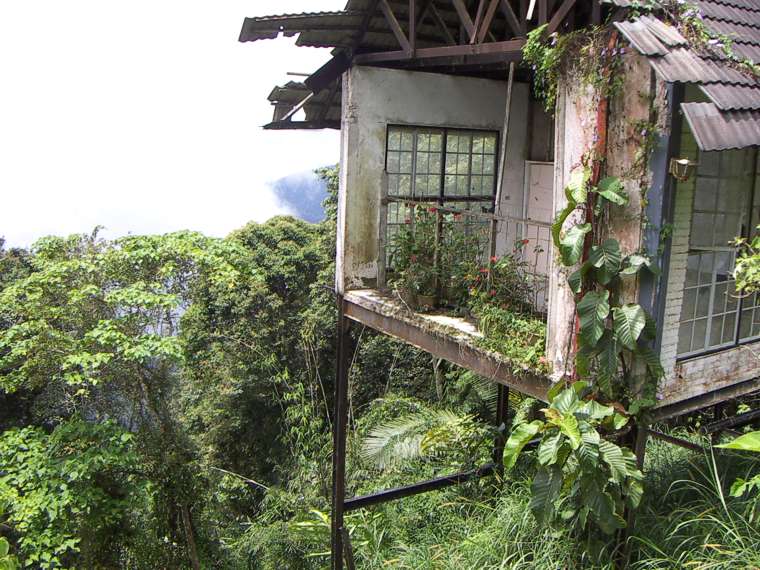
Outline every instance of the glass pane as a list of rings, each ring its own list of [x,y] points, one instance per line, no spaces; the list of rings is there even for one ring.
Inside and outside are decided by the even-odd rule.
[[[723,316],[719,316],[717,317],[713,317],[711,324],[710,336],[710,340],[709,342],[710,346],[715,346],[722,343],[723,320],[724,320]]]
[[[696,289],[687,289],[684,293],[681,310],[681,320],[684,321],[693,319],[695,314],[697,291]]]
[[[694,330],[693,335],[692,350],[700,350],[705,348],[707,325],[708,319],[700,319],[695,321],[694,322]]]
[[[681,324],[679,328],[678,347],[678,353],[682,354],[690,352],[691,348],[691,339],[693,324],[689,321]]]
[[[709,305],[711,289],[708,285],[707,287],[700,287],[698,291],[696,313],[696,317],[703,317],[708,315],[709,309]]]
[[[400,133],[398,129],[393,128],[389,128],[388,141],[388,150],[400,150]]]
[[[687,263],[685,286],[690,287],[697,285],[698,281],[698,271],[700,256],[692,254],[688,256]]]

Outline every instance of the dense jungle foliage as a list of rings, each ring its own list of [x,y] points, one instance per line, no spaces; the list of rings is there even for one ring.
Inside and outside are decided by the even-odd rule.
[[[298,569],[325,568],[329,563],[330,434],[335,354],[335,302],[332,294],[337,172],[328,168],[321,172],[331,190],[325,222],[312,224],[285,217],[246,226],[221,240],[190,232],[104,240],[97,233],[39,240],[29,251],[0,250],[0,568],[159,568]],[[484,463],[490,458],[496,393],[493,385],[387,337],[357,327],[351,377],[348,494],[364,493]],[[612,539],[573,532],[562,525],[541,526],[530,511],[529,481],[539,461],[533,452],[522,454],[506,480],[491,478],[353,513],[346,517],[359,568],[613,568]],[[760,510],[756,491],[731,497],[727,491],[736,478],[748,479],[759,470],[755,458],[730,450],[715,458],[650,441],[646,469],[646,492],[626,548],[633,568],[760,568]],[[520,422],[536,414],[535,402],[513,398],[509,404]],[[694,422],[677,428],[683,437],[696,438]]]

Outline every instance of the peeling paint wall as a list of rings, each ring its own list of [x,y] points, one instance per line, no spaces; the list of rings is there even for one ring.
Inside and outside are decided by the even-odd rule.
[[[506,103],[506,82],[427,73],[354,66],[343,77],[342,141],[338,225],[338,245],[336,269],[336,287],[339,292],[354,288],[375,286],[379,276],[382,246],[381,231],[384,209],[382,203],[386,185],[385,174],[386,131],[388,124],[492,130],[502,132]],[[521,213],[524,182],[524,162],[527,157],[529,89],[526,84],[514,83],[502,206],[502,214]]]

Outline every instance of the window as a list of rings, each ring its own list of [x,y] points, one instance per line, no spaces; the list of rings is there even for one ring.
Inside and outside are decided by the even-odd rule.
[[[412,202],[479,212],[493,212],[496,184],[498,141],[498,132],[453,129],[399,126],[389,126],[387,132],[386,170],[387,174],[387,243],[390,243],[398,228],[410,219]],[[483,225],[488,222],[475,222],[467,217],[467,226]]]
[[[729,243],[737,236],[749,237],[758,223],[759,199],[755,198],[758,154],[754,149],[739,150],[700,153],[695,179],[691,229],[683,302],[680,319],[678,353],[679,357],[691,356],[710,351],[734,346],[741,342],[760,338],[760,296],[754,295],[742,298],[737,292],[732,276],[735,262],[735,250]]]

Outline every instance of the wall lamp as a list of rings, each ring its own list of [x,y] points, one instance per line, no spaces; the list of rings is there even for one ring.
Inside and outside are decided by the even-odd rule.
[[[671,158],[669,165],[669,173],[680,182],[684,182],[691,177],[698,163],[686,158]]]

